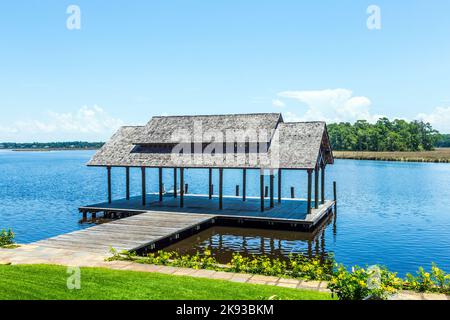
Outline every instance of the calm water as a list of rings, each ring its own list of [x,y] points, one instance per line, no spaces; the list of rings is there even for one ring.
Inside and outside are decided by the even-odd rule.
[[[246,230],[214,228],[177,245],[186,249],[213,245],[225,252],[235,250],[256,253],[261,252],[261,241],[266,252],[277,252],[281,254],[306,251],[309,243],[310,250],[324,250],[334,253],[338,261],[348,265],[383,264],[403,274],[414,270],[421,265],[429,267],[431,260],[450,272],[450,165],[341,160],[327,170],[327,194],[331,198],[331,181],[336,180],[338,184],[338,197],[339,203],[336,224],[331,223],[324,229],[324,233],[312,239],[306,235],[281,232],[264,232],[262,239],[256,232]],[[77,210],[78,206],[103,201],[106,196],[106,169],[88,168],[84,165],[92,155],[92,151],[77,151],[38,153],[0,151],[0,228],[13,228],[16,233],[18,242],[26,243],[87,227],[78,223],[80,216]],[[283,196],[290,196],[290,186],[296,186],[296,196],[305,197],[306,185],[306,174],[302,172],[285,172]],[[207,193],[207,170],[188,170],[185,178],[192,193]],[[124,169],[113,169],[113,193],[116,198],[124,195]],[[240,171],[225,170],[225,193],[234,194],[235,184],[240,182]],[[257,171],[248,173],[248,194],[257,196],[259,192]],[[157,170],[148,171],[148,190],[157,192]],[[132,171],[132,192],[139,196],[140,184],[139,170]],[[172,188],[170,170],[165,173],[166,189]]]

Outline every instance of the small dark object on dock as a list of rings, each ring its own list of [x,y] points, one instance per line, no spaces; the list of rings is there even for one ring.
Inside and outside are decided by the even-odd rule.
[[[294,199],[295,199],[295,188],[293,187],[291,187],[291,198]]]

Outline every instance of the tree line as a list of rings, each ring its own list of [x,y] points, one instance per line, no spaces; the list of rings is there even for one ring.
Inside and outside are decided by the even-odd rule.
[[[437,140],[436,147],[441,148],[450,148],[450,134],[442,134],[438,141]]]
[[[102,147],[104,143],[102,142],[89,142],[75,141],[73,142],[60,142],[38,143],[18,143],[8,142],[0,143],[0,149],[14,149],[18,150],[23,149],[97,149]]]
[[[398,119],[391,121],[386,118],[381,118],[376,123],[372,124],[364,120],[357,121],[353,124],[349,123],[334,123],[328,125],[328,131],[333,149],[339,151],[427,151],[432,150],[436,147],[438,142],[442,139],[442,135],[429,124],[422,121],[407,121]]]

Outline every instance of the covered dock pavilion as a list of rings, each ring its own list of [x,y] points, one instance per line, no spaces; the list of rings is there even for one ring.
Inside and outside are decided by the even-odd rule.
[[[107,215],[115,214],[126,215],[150,211],[160,211],[178,213],[193,213],[214,215],[222,219],[241,221],[245,219],[267,223],[281,222],[312,227],[329,214],[335,201],[325,199],[325,169],[328,164],[333,164],[334,160],[325,122],[284,122],[281,113],[264,113],[259,114],[206,115],[202,116],[174,116],[154,117],[144,126],[123,126],[94,156],[87,165],[106,168],[107,180],[107,201],[79,208],[85,217],[89,213],[95,214],[102,212]],[[283,182],[283,173],[289,170],[301,170],[307,172],[307,179],[303,182],[307,191],[306,199],[282,198]],[[204,181],[208,186],[209,194],[197,195],[186,193],[185,174],[186,169],[208,169],[208,179]],[[124,168],[126,181],[123,199],[112,199],[112,168]],[[238,170],[242,172],[241,181],[237,182],[235,195],[224,195],[224,174],[224,170]],[[259,170],[259,197],[247,197],[247,176],[249,170]],[[131,197],[130,188],[130,171],[134,168],[140,169],[141,187],[140,197]],[[173,189],[168,192],[164,191],[163,170],[173,170]],[[158,192],[153,194],[146,191],[147,179],[158,179]],[[214,170],[218,172],[219,181],[217,191],[212,183]],[[147,168],[157,168],[158,177],[148,177]],[[265,185],[265,176],[269,176],[268,186]]]

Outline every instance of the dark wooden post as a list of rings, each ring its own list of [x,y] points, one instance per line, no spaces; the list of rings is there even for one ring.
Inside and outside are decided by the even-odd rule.
[[[333,187],[334,201],[337,202],[337,192],[336,181],[333,182]]]
[[[238,185],[236,185],[235,193],[236,197],[239,197],[240,193],[240,186]]]
[[[159,184],[158,182],[159,188],[159,201],[162,202],[163,200],[163,176],[162,178],[163,173],[163,169],[161,166],[158,171],[159,171]]]
[[[219,210],[222,210],[223,208],[223,168],[220,168],[219,171]]]
[[[291,198],[294,199],[295,197],[295,189],[292,185],[291,187]]]
[[[319,166],[317,165],[314,171],[315,175],[315,180],[314,184],[315,190],[314,198],[315,204],[315,209],[318,209],[319,207]]]
[[[174,168],[174,174],[173,172],[174,178],[174,198],[177,198],[177,188],[178,190],[177,181],[177,168]]]
[[[242,197],[243,201],[246,201],[246,176],[247,170],[245,169],[243,169],[243,182],[242,193]]]
[[[265,200],[264,193],[265,190],[264,185],[264,170],[262,169],[260,169],[260,194],[261,208],[261,212],[264,212],[264,198]]]
[[[212,168],[209,168],[209,183],[208,181],[209,189],[208,187],[209,191],[209,199],[212,199],[213,190],[212,189]]]
[[[270,208],[273,208],[274,206],[274,176],[273,169],[271,169],[270,172]]]
[[[321,169],[321,203],[324,204],[325,202],[325,165],[323,165]]]
[[[108,183],[107,181],[108,187],[108,203],[111,203],[112,201],[112,188],[111,183],[112,185],[111,178],[111,167],[108,166],[107,169],[107,177]]]
[[[130,200],[130,168],[128,167],[126,167],[126,200]]]
[[[145,167],[141,167],[142,183],[142,205],[145,206],[146,204],[146,169]]]
[[[282,170],[280,167],[278,170],[278,203],[281,203],[282,193]]]
[[[308,188],[307,205],[307,214],[310,214],[311,212],[311,206],[312,188],[312,170],[308,170]]]
[[[184,168],[180,168],[180,207],[183,208],[184,206]]]

